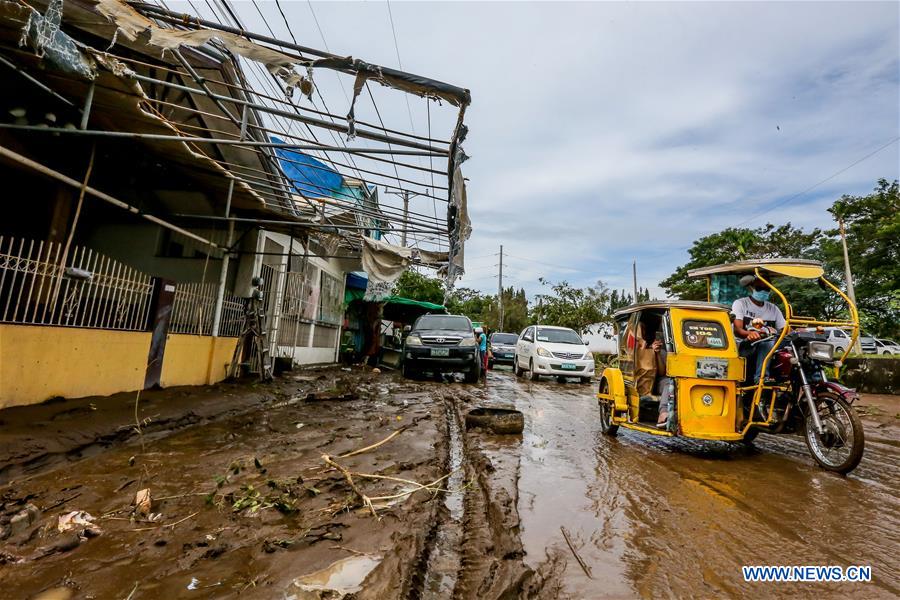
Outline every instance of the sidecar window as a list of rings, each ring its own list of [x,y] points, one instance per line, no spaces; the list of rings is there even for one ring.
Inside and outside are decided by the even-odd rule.
[[[693,348],[723,349],[728,346],[726,334],[724,329],[720,323],[711,321],[685,320],[682,326],[682,336],[684,343]]]

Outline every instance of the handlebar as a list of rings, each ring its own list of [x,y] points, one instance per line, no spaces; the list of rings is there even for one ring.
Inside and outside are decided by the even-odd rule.
[[[750,343],[751,346],[754,346],[762,342],[777,338],[777,334],[774,334],[770,333],[760,337],[759,339],[751,342]]]

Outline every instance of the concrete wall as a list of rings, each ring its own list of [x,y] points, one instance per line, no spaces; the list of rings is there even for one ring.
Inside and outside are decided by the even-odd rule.
[[[841,370],[840,380],[847,385],[856,389],[861,392],[884,394],[900,394],[900,357],[896,358],[848,358],[844,361],[844,366]]]
[[[143,387],[150,345],[150,333],[24,325],[0,324],[0,408],[39,403],[56,396],[71,398],[135,391]],[[209,384],[223,380],[238,338],[223,338],[170,334],[167,339],[162,368],[162,386]]]
[[[217,382],[225,379],[238,339],[234,338],[216,338],[205,336],[178,334],[168,334],[167,339],[161,376],[161,387],[181,385],[203,385]]]

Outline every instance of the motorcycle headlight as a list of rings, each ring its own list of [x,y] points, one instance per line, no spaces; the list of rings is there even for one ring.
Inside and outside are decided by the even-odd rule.
[[[536,350],[537,355],[542,357],[551,358],[553,357],[552,353],[545,349],[539,346]]]
[[[827,362],[833,362],[834,358],[834,347],[832,343],[814,341],[809,343],[808,354],[811,359]]]
[[[421,346],[422,342],[421,338],[415,334],[411,334],[406,339],[406,346]]]
[[[465,337],[459,341],[459,346],[468,347],[476,346],[479,342],[475,338],[469,337]]]

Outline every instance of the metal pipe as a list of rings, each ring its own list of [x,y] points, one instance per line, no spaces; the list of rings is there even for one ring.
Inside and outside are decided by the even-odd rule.
[[[385,228],[361,226],[339,225],[322,224],[307,222],[299,222],[280,220],[248,218],[231,217],[227,218],[210,215],[184,214],[181,213],[172,215],[174,217],[200,219],[216,221],[226,221],[243,222],[262,225],[268,224],[293,226],[312,229],[328,229],[337,228],[351,230],[380,230]],[[441,232],[437,230],[427,229],[409,230],[415,233],[428,233]]]
[[[330,130],[343,133],[347,133],[347,128],[331,122],[275,108],[245,100],[213,93],[209,97],[240,105],[248,105],[257,110]],[[363,129],[355,129],[355,136],[386,143],[392,143],[403,146],[438,153],[437,156],[448,156],[448,150],[440,150],[430,145],[399,139],[394,137]],[[127,76],[140,81],[169,87],[190,93],[196,93],[201,90],[187,86],[150,77],[131,71]]]
[[[115,131],[66,129],[66,128],[8,124],[0,124],[0,129],[18,130],[79,135],[88,135],[101,137],[181,142],[186,143],[205,143],[238,146],[283,148],[293,150],[352,153],[361,154],[397,154],[415,156],[430,156],[429,152],[410,150],[396,150],[307,145],[214,138],[196,137],[188,137],[173,135]]]
[[[211,241],[152,215],[142,212],[137,208],[111,196],[90,186],[85,186],[85,192],[154,223],[190,238],[218,249],[225,249]],[[80,189],[83,184],[63,174],[0,145],[0,156],[21,164],[70,186]]]
[[[160,20],[180,25],[195,25],[228,32],[249,39],[276,45],[323,58],[347,58],[338,55],[278,39],[273,37],[258,34],[202,19],[196,16],[175,12],[149,4],[138,2],[129,2],[130,5],[140,10],[154,13],[159,16]],[[378,65],[371,65],[372,69],[391,77],[407,80],[414,79],[423,87],[437,90],[441,88],[457,97],[461,105],[468,104],[470,94],[468,90],[441,81]],[[358,70],[349,70],[326,67],[334,70],[356,74]]]
[[[93,80],[90,85],[85,100],[84,107],[82,110],[82,118],[80,124],[80,129],[86,131],[91,111],[92,105],[96,84],[96,80]]]
[[[218,337],[221,320],[221,316],[230,257],[228,252],[224,252],[222,260],[220,274],[215,306],[213,316],[212,337]],[[230,217],[232,199],[233,195],[235,179],[230,177],[224,212],[226,220]],[[240,126],[240,140],[243,140],[247,132],[248,110],[248,106],[244,104]],[[229,220],[228,225],[226,239],[226,246],[231,247],[234,234],[234,221]],[[220,107],[223,111],[225,107]]]

